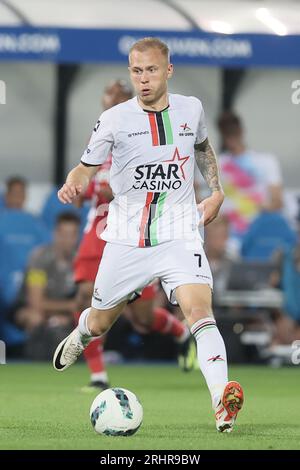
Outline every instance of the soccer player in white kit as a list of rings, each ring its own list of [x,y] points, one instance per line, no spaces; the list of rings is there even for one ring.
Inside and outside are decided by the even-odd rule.
[[[102,113],[79,165],[70,172],[65,183],[57,194],[62,203],[71,203],[77,195],[83,192],[100,165],[106,161],[108,153],[112,151],[112,164],[110,178],[114,199],[110,204],[106,230],[100,236],[107,241],[95,283],[91,307],[82,312],[77,328],[59,344],[54,354],[53,363],[55,370],[62,371],[73,364],[92,338],[106,333],[119,316],[127,302],[146,285],[158,277],[171,303],[178,303],[196,340],[198,361],[210,392],[218,431],[230,432],[243,403],[243,390],[238,382],[228,380],[227,362],[225,346],[213,316],[211,303],[212,277],[199,232],[199,223],[209,224],[216,217],[224,198],[219,176],[216,155],[208,140],[202,103],[196,98],[168,93],[167,82],[173,73],[167,45],[155,38],[144,38],[133,45],[129,54],[129,73],[136,93],[135,97]],[[211,196],[196,205],[193,185],[195,160],[211,191]]]

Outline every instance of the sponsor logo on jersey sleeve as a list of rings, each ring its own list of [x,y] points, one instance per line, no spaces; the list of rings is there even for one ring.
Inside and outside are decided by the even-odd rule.
[[[93,130],[95,131],[93,132],[97,132],[98,129],[100,125],[100,122],[102,121],[98,120]]]

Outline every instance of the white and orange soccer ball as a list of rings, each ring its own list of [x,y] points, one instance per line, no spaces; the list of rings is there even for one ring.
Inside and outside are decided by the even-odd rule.
[[[97,395],[92,404],[90,410],[90,417],[93,428],[97,433],[109,436],[128,436],[132,435],[138,430],[142,423],[143,417],[143,409],[141,404],[135,394],[128,390],[123,388],[110,388]]]

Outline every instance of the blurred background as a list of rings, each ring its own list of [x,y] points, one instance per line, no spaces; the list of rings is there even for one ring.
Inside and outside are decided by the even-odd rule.
[[[77,207],[61,206],[56,197],[56,191],[70,169],[77,164],[103,107],[103,98],[114,80],[119,80],[123,88],[128,86],[127,55],[130,47],[137,39],[147,36],[161,37],[169,46],[176,73],[169,84],[169,92],[195,96],[201,99],[205,110],[210,139],[218,153],[226,200],[220,217],[206,229],[205,244],[215,281],[214,300],[216,317],[228,349],[229,361],[239,363],[265,363],[278,366],[292,363],[293,342],[300,338],[300,246],[298,232],[300,220],[299,154],[300,144],[300,1],[238,0],[232,1],[166,0],[0,0],[0,337],[6,343],[8,359],[49,360],[59,339],[72,328],[78,289],[73,279],[73,262],[90,206],[89,199]],[[155,330],[146,333],[133,325],[125,314],[112,329],[104,345],[107,361],[134,360],[175,360],[178,350],[174,334],[161,335]],[[180,321],[180,311],[169,305],[158,285],[155,300],[156,308],[166,309]],[[195,189],[199,201],[208,193],[198,173],[195,178]]]

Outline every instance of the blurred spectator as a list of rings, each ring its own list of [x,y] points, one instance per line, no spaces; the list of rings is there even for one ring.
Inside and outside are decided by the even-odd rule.
[[[280,266],[278,271],[276,281],[283,292],[283,310],[286,315],[281,315],[277,322],[280,322],[280,334],[276,344],[284,343],[291,344],[293,340],[300,339],[300,223],[299,225],[298,243],[293,247],[281,251],[278,256]]]
[[[58,216],[66,211],[66,206],[59,201],[57,194],[58,188],[55,186],[48,196],[43,206],[41,213],[41,218],[43,222],[49,231],[49,234],[53,232],[56,222]],[[80,232],[82,235],[87,219],[87,215],[90,208],[90,203],[84,203],[77,207],[72,204],[68,205],[68,211],[73,213],[80,218],[81,224],[80,228]]]
[[[65,334],[73,323],[73,314],[75,306],[76,287],[73,278],[73,261],[79,238],[79,229],[80,221],[78,217],[72,213],[63,213],[59,215],[56,224],[53,243],[39,248],[32,253],[19,299],[17,308],[14,314],[14,321],[17,326],[25,330],[30,335],[27,347],[27,352],[30,357],[38,359],[46,359],[52,355],[52,344]]]
[[[5,207],[4,194],[3,196],[2,192],[0,192],[0,211]]]
[[[25,306],[17,311],[15,318],[18,325],[28,330],[51,319],[52,323],[60,323],[65,324],[72,321],[72,314],[74,310],[74,299],[76,292],[75,284],[73,278],[73,261],[78,243],[79,235],[79,227],[80,221],[78,217],[72,213],[66,212],[59,215],[56,224],[53,243],[37,248],[32,254],[28,266],[21,296],[21,300],[24,302]]]
[[[283,295],[283,308],[273,312],[273,320],[275,325],[275,329],[270,352],[272,352],[272,348],[278,345],[291,345],[293,341],[300,339],[300,237],[297,245],[284,250],[278,253],[277,260],[278,268],[273,272],[272,286],[281,288]]]
[[[292,319],[300,325],[300,241],[297,246],[292,249],[286,250],[283,255],[282,260],[282,276],[281,285],[283,290],[284,296],[284,304],[285,310]]]
[[[126,80],[122,79],[118,79],[116,80],[114,79],[109,82],[105,88],[104,93],[102,99],[102,106],[105,111],[116,105],[120,104],[128,99],[132,98],[133,94],[132,89],[130,85]]]
[[[289,249],[295,245],[296,241],[296,235],[282,215],[276,212],[268,212],[264,211],[258,215],[250,225],[250,226],[242,241],[241,254],[244,259],[256,261],[270,261],[271,257],[279,250]]]
[[[31,214],[24,210],[24,205],[26,197],[26,181],[19,177],[13,177],[7,181],[4,199],[5,203],[5,207],[0,213],[0,257],[1,261],[0,272],[0,287],[1,297],[4,308],[9,306],[14,302],[22,281],[29,254],[35,247],[48,241],[49,235],[45,228],[39,220]]]
[[[220,167],[223,184],[226,197],[223,206],[223,211],[229,218],[231,226],[231,234],[238,242],[246,232],[250,223],[258,214],[261,210],[272,211],[278,211],[282,206],[282,187],[280,167],[276,158],[271,155],[254,151],[247,148],[244,142],[244,131],[240,118],[232,112],[228,111],[222,114],[218,120],[218,127],[221,135],[224,152],[220,156]]]
[[[229,229],[229,219],[224,215],[220,215],[211,223],[205,227],[205,251],[212,271],[214,282],[214,301],[216,302],[218,297],[226,290],[228,279],[228,273],[229,275],[231,265],[235,262],[236,257],[228,251]]]
[[[11,209],[16,209],[23,210],[26,198],[26,183],[24,179],[16,176],[9,179],[6,184],[6,192],[4,198],[4,204],[6,208]]]

